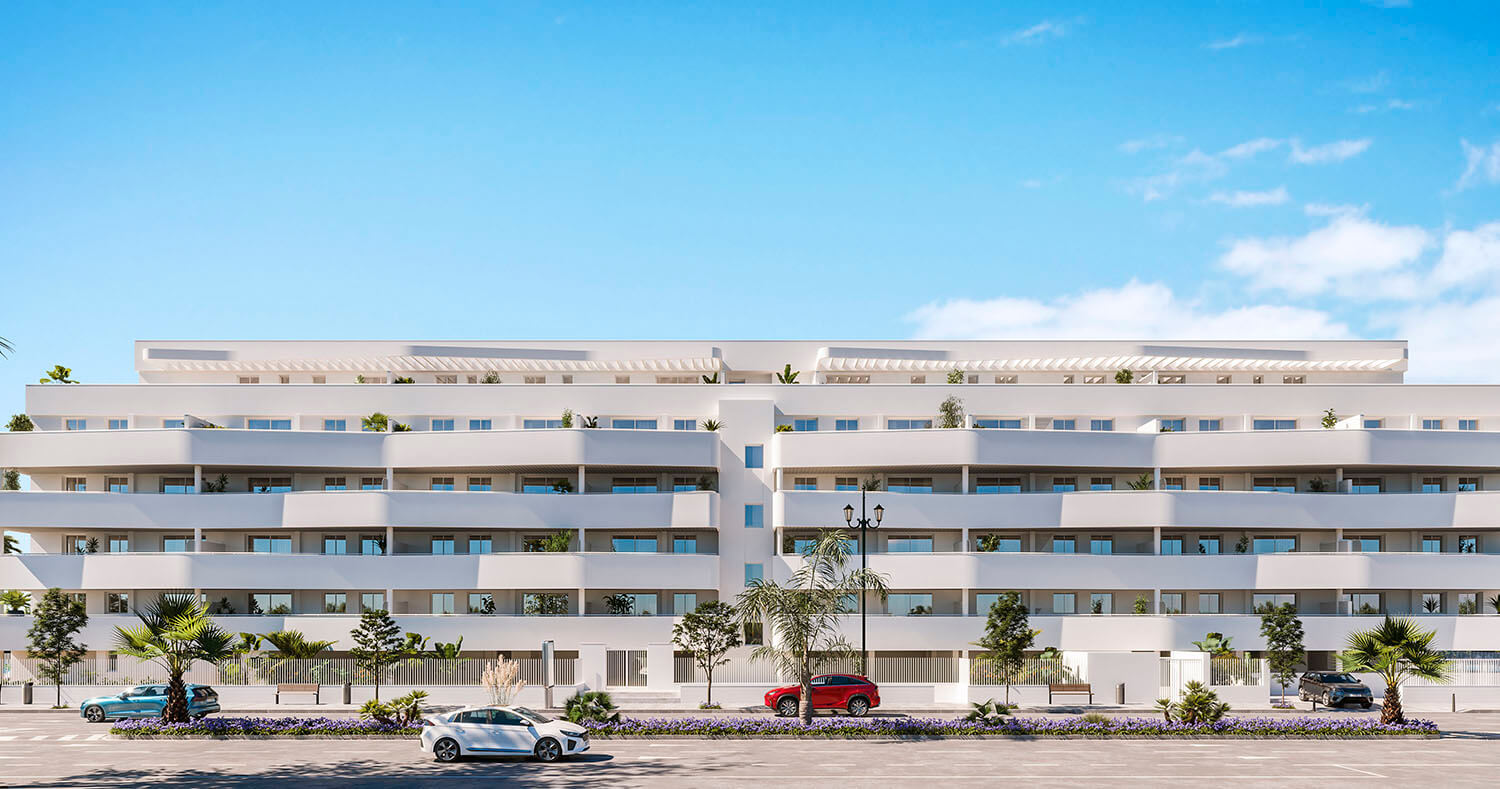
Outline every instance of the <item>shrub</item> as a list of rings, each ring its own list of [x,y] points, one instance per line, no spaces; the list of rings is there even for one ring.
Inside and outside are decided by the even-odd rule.
[[[1009,705],[997,702],[992,698],[982,702],[971,703],[972,708],[963,720],[973,722],[994,722],[1003,717],[1009,715],[1010,709]]]
[[[601,691],[582,691],[566,700],[564,710],[564,716],[568,721],[576,723],[612,723],[620,721],[620,716],[608,693]]]
[[[372,699],[366,702],[360,710],[360,716],[384,724],[397,727],[405,727],[413,724],[420,720],[423,711],[420,704],[429,696],[425,691],[416,690],[387,703]]]
[[[1185,686],[1185,692],[1183,698],[1175,702],[1165,699],[1158,699],[1156,705],[1167,721],[1193,725],[1204,723],[1211,724],[1220,721],[1230,710],[1230,705],[1219,700],[1216,693],[1199,681],[1189,681]]]
[[[360,736],[383,735],[402,737],[417,737],[423,728],[417,723],[400,726],[371,718],[283,717],[262,717],[244,718],[209,716],[185,723],[166,723],[156,718],[119,721],[109,730],[112,735],[128,738],[138,737],[225,736]]]
[[[795,718],[717,716],[657,718],[627,718],[604,722],[583,723],[595,737],[666,736],[733,737],[791,736],[813,738],[971,736],[1053,736],[1172,737],[1209,735],[1249,737],[1324,738],[1350,738],[1409,735],[1434,736],[1440,733],[1433,721],[1412,719],[1402,724],[1382,724],[1373,717],[1332,717],[1279,715],[1258,717],[1231,717],[1212,722],[1187,723],[1135,716],[1112,717],[1103,722],[1092,722],[1081,716],[1036,718],[1032,717],[1000,716],[985,722],[948,718],[893,717],[855,718],[844,716],[820,717],[806,724]]]

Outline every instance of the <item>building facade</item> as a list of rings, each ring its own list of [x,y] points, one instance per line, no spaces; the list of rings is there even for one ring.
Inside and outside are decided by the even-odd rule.
[[[34,431],[0,434],[0,466],[28,475],[29,490],[0,494],[0,527],[30,535],[30,552],[0,557],[0,588],[37,592],[53,586],[83,596],[91,618],[83,640],[101,650],[136,608],[165,590],[200,592],[232,632],[298,631],[345,647],[359,611],[388,608],[405,629],[476,651],[530,654],[547,638],[563,655],[590,643],[621,651],[668,643],[675,618],[706,600],[732,600],[751,578],[787,578],[817,529],[845,526],[844,506],[884,508],[867,548],[870,567],[889,576],[890,598],[869,603],[869,648],[880,655],[966,655],[998,593],[1020,591],[1041,634],[1036,645],[1073,650],[1183,651],[1210,631],[1228,634],[1242,650],[1260,647],[1258,607],[1291,601],[1304,618],[1308,648],[1326,656],[1379,613],[1420,615],[1447,651],[1499,650],[1500,492],[1500,387],[1404,384],[1405,342],[894,341],[890,342],[136,342],[137,384],[29,385],[26,400]],[[23,650],[28,616],[0,617],[0,647]]]

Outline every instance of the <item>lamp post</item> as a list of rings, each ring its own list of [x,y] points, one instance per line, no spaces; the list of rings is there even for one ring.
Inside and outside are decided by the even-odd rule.
[[[861,570],[867,570],[867,553],[865,539],[867,529],[878,528],[883,516],[883,505],[876,505],[874,509],[875,518],[873,524],[867,516],[865,507],[866,501],[866,492],[862,486],[860,516],[857,522],[860,532],[860,540]],[[861,624],[861,673],[869,674],[866,630],[867,613],[865,573],[861,572],[860,608]],[[854,526],[852,505],[845,504],[844,511],[847,525]]]

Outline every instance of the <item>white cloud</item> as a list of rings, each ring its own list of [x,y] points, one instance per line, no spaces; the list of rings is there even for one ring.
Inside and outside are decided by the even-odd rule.
[[[1389,83],[1388,73],[1383,70],[1367,78],[1343,82],[1343,87],[1354,93],[1375,93],[1384,89]]]
[[[1415,297],[1409,288],[1416,283],[1396,280],[1399,270],[1417,261],[1433,240],[1424,228],[1413,226],[1389,226],[1357,216],[1343,215],[1333,219],[1330,224],[1299,237],[1248,238],[1233,241],[1218,262],[1222,268],[1248,278],[1251,290],[1279,290],[1295,296],[1306,296],[1337,289],[1354,299]]]
[[[1354,112],[1364,114],[1393,111],[1409,111],[1418,108],[1418,102],[1392,98],[1381,104],[1364,104],[1355,108]]]
[[[1291,141],[1290,161],[1301,164],[1320,164],[1340,162],[1361,154],[1370,147],[1373,141],[1368,138],[1355,140],[1342,140],[1308,148],[1304,148],[1299,140],[1295,139]]]
[[[1364,3],[1374,7],[1387,9],[1404,8],[1408,8],[1412,6],[1411,0],[1363,0]]]
[[[1082,20],[1044,20],[1034,25],[1004,36],[1001,40],[1004,45],[1018,44],[1036,44],[1060,38],[1066,35],[1072,26]]]
[[[1220,203],[1234,207],[1249,207],[1273,205],[1280,205],[1286,203],[1290,199],[1285,185],[1272,190],[1256,192],[1250,191],[1216,192],[1207,199],[1212,202]]]
[[[1500,368],[1500,344],[1485,341],[1500,334],[1500,296],[1490,294],[1472,301],[1442,300],[1418,305],[1387,315],[1376,315],[1371,322],[1373,328],[1408,340],[1411,360],[1408,380],[1430,383],[1496,383],[1495,369]]]
[[[1351,215],[1362,215],[1369,209],[1369,204],[1358,206],[1347,204],[1309,203],[1304,205],[1304,213],[1309,216],[1320,217]]]
[[[1206,48],[1212,50],[1220,50],[1238,48],[1246,45],[1258,43],[1263,39],[1259,36],[1242,32],[1228,39],[1210,42],[1203,45]]]
[[[1278,148],[1284,143],[1280,140],[1271,138],[1261,137],[1235,145],[1221,152],[1218,156],[1233,159],[1242,159],[1252,157],[1260,153]]]
[[[1119,150],[1127,154],[1135,154],[1147,150],[1161,149],[1183,141],[1183,137],[1172,135],[1158,134],[1148,137],[1125,141],[1118,146]]]
[[[1171,169],[1166,172],[1137,179],[1130,184],[1129,191],[1138,194],[1147,202],[1163,199],[1171,194],[1180,186],[1186,183],[1209,181],[1221,177],[1227,173],[1228,168],[1218,157],[1205,153],[1197,148],[1174,160]]]
[[[1275,305],[1259,305],[1218,310],[1206,309],[1194,301],[1179,299],[1166,284],[1131,281],[1118,288],[1106,288],[1058,297],[1050,301],[1021,298],[999,298],[987,300],[958,299],[929,303],[904,316],[904,320],[915,325],[915,335],[922,338],[1080,338],[1275,339],[1348,338],[1349,328],[1321,310]]]
[[[1459,230],[1451,231],[1444,240],[1443,252],[1432,272],[1432,278],[1439,286],[1451,286],[1481,283],[1491,283],[1500,273],[1500,221],[1478,226],[1473,231]]]
[[[1483,182],[1500,183],[1500,140],[1495,141],[1488,147],[1471,145],[1466,139],[1460,141],[1466,161],[1465,169],[1454,189],[1463,190]]]

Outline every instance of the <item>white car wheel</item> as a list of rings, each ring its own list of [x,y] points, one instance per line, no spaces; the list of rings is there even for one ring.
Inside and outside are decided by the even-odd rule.
[[[433,753],[436,761],[445,763],[449,763],[457,761],[461,755],[460,745],[453,739],[445,737],[439,740],[434,744]]]
[[[105,719],[105,714],[102,708],[98,706],[90,706],[85,712],[86,719],[90,722],[95,723],[103,722]]]
[[[554,762],[562,756],[562,746],[556,739],[549,737],[545,737],[537,742],[534,751],[535,756],[539,761],[546,762]]]

